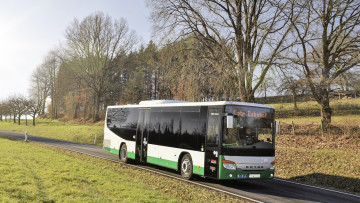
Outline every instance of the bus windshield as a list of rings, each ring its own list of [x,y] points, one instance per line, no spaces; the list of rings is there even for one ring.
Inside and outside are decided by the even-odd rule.
[[[226,152],[226,148],[231,149],[231,148],[252,149],[274,149],[273,139],[274,141],[272,126],[273,114],[271,109],[249,107],[238,109],[241,107],[235,107],[231,109],[234,116],[233,124],[233,128],[226,128],[227,124],[226,117],[223,120],[224,124],[222,141],[222,145]]]

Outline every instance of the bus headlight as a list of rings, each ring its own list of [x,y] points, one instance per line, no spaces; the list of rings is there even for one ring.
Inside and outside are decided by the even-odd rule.
[[[222,160],[223,167],[226,169],[231,170],[236,170],[236,164],[234,162],[226,160]]]
[[[275,165],[275,161],[273,161],[272,163],[271,161],[270,168],[271,170],[275,170],[275,166],[273,165]]]

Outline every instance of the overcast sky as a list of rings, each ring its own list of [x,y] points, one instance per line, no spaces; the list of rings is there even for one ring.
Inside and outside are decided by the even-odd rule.
[[[30,78],[33,71],[37,66],[41,64],[46,54],[63,40],[66,27],[76,18],[80,20],[86,16],[94,12],[99,11],[109,15],[114,19],[125,18],[129,25],[130,29],[134,30],[141,39],[141,43],[148,44],[151,34],[151,25],[148,19],[150,12],[148,8],[146,8],[144,0],[30,0],[0,0],[0,100],[6,99],[9,95],[18,94],[27,95],[30,83]]]

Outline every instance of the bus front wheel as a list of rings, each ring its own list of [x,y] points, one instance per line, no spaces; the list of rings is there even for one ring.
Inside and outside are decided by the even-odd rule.
[[[126,144],[123,144],[120,149],[119,157],[121,162],[126,163],[128,163],[127,152],[127,148]]]
[[[193,174],[193,165],[191,157],[189,154],[185,154],[182,159],[180,167],[181,167],[181,174],[184,179],[191,179]]]

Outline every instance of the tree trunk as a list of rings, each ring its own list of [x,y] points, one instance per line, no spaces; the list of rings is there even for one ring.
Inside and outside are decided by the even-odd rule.
[[[88,114],[87,116],[88,108],[88,102],[85,102],[84,106],[83,117],[83,118],[87,118]]]
[[[264,94],[265,100],[267,97],[266,91],[267,93],[266,87],[264,90]]]
[[[33,117],[33,126],[35,126],[35,114]]]
[[[15,125],[16,123],[16,114],[14,114],[13,119]]]
[[[26,121],[26,127],[27,125],[27,115],[25,115]]]
[[[329,126],[331,122],[332,109],[331,108],[328,102],[326,105],[326,101],[324,104],[321,104],[321,118],[324,123],[325,127],[325,128],[329,127]]]
[[[100,96],[101,95],[97,94],[95,100],[95,109],[93,117],[94,122],[95,121],[99,121],[99,117],[100,101]]]
[[[21,115],[19,113],[18,120],[18,125],[20,125],[20,119]]]
[[[245,80],[244,82],[245,78],[245,77],[240,76],[239,79],[239,83],[238,85],[239,89],[239,93],[240,101],[243,102],[247,102],[248,100],[248,98],[246,93]]]
[[[79,105],[78,101],[75,106],[73,117],[75,120],[78,116],[78,113],[80,108]]]
[[[320,98],[321,99],[319,102],[319,103],[321,107],[321,119],[324,125],[325,130],[327,128],[328,128],[331,122],[332,108],[331,110],[330,103],[327,89],[325,88],[321,88],[323,89],[319,92],[321,93]]]
[[[256,101],[254,95],[255,94],[251,94],[249,98],[248,102],[256,103]]]
[[[45,99],[41,102],[43,102],[41,112],[42,115],[45,114],[45,106],[46,102]]]

